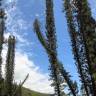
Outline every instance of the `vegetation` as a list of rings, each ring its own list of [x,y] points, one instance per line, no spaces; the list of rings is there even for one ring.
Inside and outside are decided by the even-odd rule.
[[[46,31],[44,32],[41,31],[39,20],[36,18],[33,25],[34,27],[34,33],[35,31],[37,37],[44,49],[45,49],[49,59],[50,64],[49,68],[50,72],[50,80],[52,80],[53,81],[51,85],[54,89],[55,93],[53,94],[40,94],[42,93],[32,91],[23,87],[22,87],[25,82],[29,76],[29,74],[25,77],[24,81],[19,84],[17,84],[14,80],[14,76],[15,60],[14,62],[15,56],[15,45],[16,43],[15,36],[11,35],[9,36],[8,40],[5,41],[4,35],[5,27],[6,14],[4,8],[1,7],[2,5],[2,0],[0,0],[0,92],[0,96],[53,96],[95,96],[96,94],[96,50],[96,22],[94,18],[93,18],[90,10],[91,10],[88,4],[88,0],[63,0],[63,11],[65,12],[67,21],[69,35],[70,35],[72,50],[76,64],[76,65],[80,79],[81,85],[79,88],[77,82],[72,80],[71,79],[72,74],[71,74],[65,70],[65,68],[62,63],[58,58],[57,45],[57,39],[55,23],[54,14],[54,5],[53,1],[55,0],[46,0],[46,16],[45,14],[46,20],[45,27]],[[3,44],[5,44],[5,42],[8,46],[6,47],[8,47],[6,59],[5,70],[5,78],[3,77],[2,72],[2,56]],[[65,82],[67,85],[68,90],[69,88],[69,93],[67,94],[64,89],[66,88],[65,86]]]
[[[22,96],[51,96],[51,94],[45,94],[33,91],[26,88],[22,88]]]
[[[45,49],[49,57],[50,65],[51,63],[50,67],[51,73],[50,77],[51,75],[51,80],[53,80],[53,82],[52,86],[54,86],[55,91],[55,95],[60,96],[64,95],[65,94],[63,90],[64,90],[64,84],[62,87],[62,83],[63,85],[65,80],[66,81],[69,87],[71,92],[74,95],[72,96],[76,96],[77,92],[78,93],[75,89],[74,86],[75,88],[75,86],[72,80],[70,80],[70,74],[69,76],[67,71],[66,73],[66,70],[64,68],[62,62],[61,64],[57,57],[57,52],[56,48],[57,48],[56,40],[57,42],[56,38],[55,25],[53,9],[53,0],[46,0],[46,31],[48,32],[45,32],[46,36],[45,38],[41,32],[39,24],[39,21],[36,19],[34,23],[34,29],[39,40]]]
[[[15,63],[14,65],[15,51],[15,44],[16,40],[15,42],[15,37],[12,35],[10,35],[6,43],[8,43],[8,49],[6,58],[5,73],[5,78],[3,78],[2,73],[2,69],[1,71],[2,67],[2,55],[1,55],[3,48],[3,44],[5,43],[4,38],[5,24],[6,17],[5,14],[6,16],[4,9],[1,7],[0,11],[0,96],[21,96],[22,94],[22,86],[27,79],[29,75],[28,74],[22,83],[18,85],[14,82],[13,83],[14,77],[14,71]],[[0,0],[0,6],[3,6],[2,5],[2,0]]]
[[[94,69],[93,67],[94,67],[96,55],[94,54],[95,52],[94,47],[93,47],[95,43],[96,37],[95,38],[96,34],[95,30],[96,26],[96,21],[92,18],[90,9],[88,5],[88,1],[87,0],[83,0],[79,1],[80,0],[73,0],[71,3],[71,0],[64,0],[65,4],[64,2],[64,7],[66,14],[67,21],[69,30],[69,32],[71,39],[73,51],[74,57],[76,61],[76,65],[78,70],[79,76],[80,74],[81,82],[82,82],[85,93],[87,96],[91,96],[89,95],[95,96],[96,88],[95,80],[94,75],[95,73],[91,70],[95,70]]]

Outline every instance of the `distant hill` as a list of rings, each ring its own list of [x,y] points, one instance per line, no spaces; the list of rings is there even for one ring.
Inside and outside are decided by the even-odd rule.
[[[51,94],[45,94],[33,91],[26,88],[23,88],[22,91],[23,95],[22,93],[22,96],[51,96]]]

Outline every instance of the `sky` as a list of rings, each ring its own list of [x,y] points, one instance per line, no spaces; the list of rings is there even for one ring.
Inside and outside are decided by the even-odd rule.
[[[27,0],[29,1],[23,0],[5,0],[4,6],[6,9],[7,18],[6,23],[6,27],[5,38],[9,38],[7,37],[11,34],[15,35],[16,39],[16,43],[15,70],[15,75],[14,77],[16,81],[18,83],[22,81],[29,72],[29,77],[27,81],[25,82],[24,86],[33,90],[38,91],[44,93],[53,93],[54,91],[52,87],[50,86],[51,82],[50,80],[49,82],[49,75],[50,73],[48,69],[49,64],[48,57],[44,49],[41,45],[37,38],[35,32],[34,34],[33,25],[34,19],[37,18],[40,20],[41,24],[42,31],[44,34],[45,26],[45,0]],[[66,15],[62,12],[63,8],[62,0],[54,0],[54,13],[56,28],[57,35],[58,51],[58,57],[62,63],[63,63],[66,70],[72,74],[72,78],[73,80],[77,80],[79,82],[76,68],[72,53],[71,48],[70,38],[68,33],[66,20],[65,16]],[[96,0],[89,0],[90,7],[92,8],[92,14],[95,19],[96,17]],[[3,59],[5,60],[7,49],[7,45],[4,45],[3,55]],[[3,72],[4,70],[4,66],[3,67]],[[5,65],[5,61],[4,63],[3,65]]]

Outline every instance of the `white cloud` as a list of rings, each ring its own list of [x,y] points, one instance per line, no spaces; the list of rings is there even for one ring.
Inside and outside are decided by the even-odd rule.
[[[15,77],[16,81],[18,81],[23,80],[28,73],[29,73],[29,77],[25,84],[24,85],[24,86],[33,90],[45,93],[53,93],[53,89],[54,88],[50,87],[51,82],[48,80],[49,78],[47,73],[41,73],[39,67],[35,65],[33,61],[29,60],[28,56],[25,54],[23,54],[19,52],[17,52],[16,55],[16,60],[15,64],[16,62],[15,71]]]
[[[48,73],[42,73],[40,68],[39,67],[35,65],[33,61],[29,59],[28,55],[26,53],[22,52],[19,50],[19,52],[16,48],[15,59],[15,74],[14,78],[16,82],[20,83],[20,81],[23,81],[28,73],[29,73],[29,77],[27,81],[25,82],[24,86],[32,90],[33,90],[44,93],[53,93],[53,88],[50,86],[51,82],[50,80],[49,82],[49,78]],[[2,54],[3,52],[3,62],[4,60],[3,65],[3,75],[4,73],[6,61],[5,63],[6,60],[5,58],[6,58],[7,49],[7,45],[4,45],[4,48]],[[10,34],[11,33],[6,33],[5,36],[5,38],[8,38]],[[19,38],[22,38],[20,35]],[[16,36],[18,37],[17,33]]]
[[[24,80],[25,76],[29,73],[29,77],[27,81],[25,82],[24,86],[33,90],[45,93],[53,93],[53,88],[50,86],[51,82],[50,83],[48,73],[42,73],[40,68],[34,64],[33,60],[30,60],[28,56],[29,56],[29,55],[18,47],[18,49],[16,49],[15,64],[15,76],[14,76],[16,81],[19,83],[19,82]],[[7,15],[7,19],[6,23],[7,31],[6,29],[7,33],[5,34],[5,38],[8,38],[10,34],[14,35],[15,36],[17,40],[18,46],[21,46],[23,43],[25,47],[26,46],[30,45],[27,40],[27,39],[24,38],[24,34],[22,35],[20,34],[20,30],[22,33],[22,30],[26,30],[26,24],[28,29],[28,25],[29,26],[27,22],[20,17],[20,13],[21,14],[23,13],[21,12],[20,11],[17,7],[17,6],[13,6],[13,5],[15,4],[13,3],[12,4],[13,8],[12,6],[12,8],[7,6],[6,11]],[[7,51],[7,47],[8,46],[4,45],[3,56],[4,61],[3,68],[3,74],[4,72],[4,65],[6,64],[5,61],[6,61],[5,59]],[[11,1],[12,2],[13,2],[13,0],[9,0],[8,2],[9,6]]]
[[[18,52],[16,52],[15,61],[15,75],[14,77],[16,82],[19,83],[21,82],[19,81],[23,81],[28,73],[29,73],[29,77],[27,81],[25,82],[24,86],[28,88],[39,92],[46,93],[53,93],[53,88],[50,86],[51,82],[50,80],[49,82],[49,78],[48,73],[44,73],[40,72],[40,68],[34,64],[34,62],[27,57],[29,56],[24,53]],[[4,68],[5,64],[5,59],[7,51],[7,47],[5,46],[4,45],[3,56],[4,61],[3,68],[3,73],[5,69],[4,70],[5,66]]]
[[[14,1],[12,0],[9,2],[7,3],[9,4],[5,4],[5,6],[7,17],[6,22],[7,32],[9,32],[13,33],[14,32],[19,33],[25,30],[27,30],[27,29],[30,25],[29,26],[29,21],[28,23],[25,19],[24,21],[23,14],[17,6],[17,0]]]

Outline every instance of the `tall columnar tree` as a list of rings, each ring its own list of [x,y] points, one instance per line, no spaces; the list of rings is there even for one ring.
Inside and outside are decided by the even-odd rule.
[[[58,95],[59,96],[60,96],[60,83],[59,85],[60,81],[58,81],[59,79],[58,67],[56,63],[57,61],[57,55],[56,46],[57,48],[56,43],[56,34],[55,30],[56,32],[55,27],[54,21],[55,23],[54,19],[53,6],[53,0],[46,0],[46,29],[47,33],[46,31],[47,40],[47,44],[48,48],[53,52],[49,53],[48,52],[49,58],[49,60],[51,64],[50,68],[51,70],[51,78],[54,80],[55,86],[54,86],[56,91]]]
[[[0,0],[0,81],[2,78],[2,70],[1,72],[2,66],[2,56],[1,56],[3,44],[4,38],[3,36],[5,27],[4,20],[5,22],[5,16],[4,9],[2,9],[1,5],[2,7],[2,0]]]
[[[62,63],[58,60],[56,62],[58,67],[58,71],[59,70],[61,75],[63,76],[63,80],[65,80],[66,81],[68,85],[70,90],[72,91],[70,92],[74,95],[72,96],[76,96],[76,92],[77,94],[76,89],[75,91],[73,87],[74,85],[74,84],[72,80],[70,79],[70,75],[69,74],[64,68]],[[47,42],[42,33],[41,32],[38,20],[36,19],[34,23],[34,28],[37,36],[39,40],[47,52],[47,53],[51,53],[53,51],[49,49],[47,43],[45,42]],[[61,96],[62,96],[62,95],[61,94]]]
[[[83,66],[85,65],[81,60],[80,56],[81,57],[82,57],[80,53],[82,52],[79,52],[81,47],[79,45],[79,41],[81,40],[79,36],[80,35],[76,29],[77,27],[75,22],[74,21],[73,12],[72,11],[72,7],[70,1],[71,0],[64,0],[64,9],[66,13],[67,22],[68,26],[69,33],[71,38],[71,43],[72,41],[71,45],[72,43],[73,55],[74,53],[74,58],[76,61],[76,65],[78,69],[78,72],[80,76],[81,80],[84,85],[84,86],[87,96],[89,96],[88,93],[89,95],[88,91],[87,84],[85,77],[85,74]]]
[[[79,0],[74,2],[76,3],[74,4],[77,9],[77,21],[80,34],[82,38],[82,42],[83,40],[82,44],[84,45],[84,49],[85,61],[87,63],[88,67],[88,71],[90,76],[91,82],[92,83],[90,87],[91,87],[91,90],[90,90],[93,95],[95,96],[96,92],[96,86],[95,82],[94,75],[96,75],[96,69],[94,69],[95,64],[96,65],[95,61],[96,63],[96,56],[95,52],[96,54],[94,47],[93,47],[96,41],[96,33],[95,31],[96,25],[95,20],[93,24],[93,22],[94,18],[93,20],[90,9],[88,5],[88,1],[87,0],[83,0],[79,1]]]
[[[21,96],[22,94],[22,87],[25,82],[27,79],[29,75],[29,74],[27,75],[23,82],[20,82],[22,83],[18,86],[19,85],[15,85],[17,84],[13,82],[14,76],[14,67],[15,63],[14,65],[15,51],[15,37],[13,35],[9,36],[8,41],[9,42],[5,42],[4,39],[4,38],[3,34],[4,36],[5,26],[5,22],[6,16],[3,4],[2,5],[3,0],[0,0],[0,96],[18,96],[16,95]],[[5,78],[3,78],[2,73],[2,57],[3,43],[8,43],[8,48],[6,61],[5,70]]]
[[[14,67],[15,63],[14,65],[15,50],[15,37],[13,36],[9,36],[8,43],[8,49],[6,63],[6,67],[5,65],[6,69],[5,72],[6,70],[5,77],[5,83],[6,89],[6,93],[8,96],[12,96],[13,92],[13,86],[14,72]]]
[[[2,50],[4,38],[3,36],[5,27],[4,20],[5,22],[5,16],[4,9],[2,7],[2,0],[0,0],[0,96],[1,96],[2,92],[2,85],[3,81],[2,74],[2,57],[1,53],[2,55]]]
[[[63,77],[63,81],[65,79],[73,95],[74,96],[76,96],[76,92],[74,87],[73,89],[73,84],[74,86],[73,81],[72,83],[68,74],[65,70],[62,65],[59,61],[57,57],[57,52],[56,47],[57,49],[56,36],[55,24],[54,21],[55,23],[54,19],[53,6],[53,0],[46,0],[46,33],[45,31],[46,36],[45,38],[41,32],[39,23],[37,19],[35,20],[34,24],[34,28],[37,36],[39,40],[45,49],[49,57],[49,59],[51,66],[50,64],[51,76],[52,81],[53,79],[53,84],[51,85],[54,85],[55,90],[55,94],[58,96],[62,96],[62,92],[61,88],[62,82],[61,83]]]
[[[88,8],[88,4],[87,0],[72,0],[72,3],[71,0],[63,0],[65,1],[65,5],[64,5],[66,13],[66,16],[69,28],[72,43],[73,51],[74,56],[77,63],[76,66],[77,64],[78,71],[80,75],[84,87],[87,95],[88,96],[91,94],[93,94],[93,96],[95,96],[96,93],[95,88],[95,81],[94,79],[92,70],[93,70],[95,69],[91,67],[94,65],[95,65],[96,56],[95,51],[93,46],[95,46],[96,34],[95,30],[96,26],[96,22],[95,21],[92,17],[91,14],[89,6]],[[69,4],[71,5],[68,5]]]
[[[53,84],[52,85],[54,86],[55,90],[55,94],[59,96],[61,96],[61,92],[62,93],[60,89],[61,84],[60,86],[60,80],[59,80],[61,76],[60,75],[58,68],[57,61],[57,55],[56,54],[58,53],[55,54],[54,50],[51,50],[48,46],[48,41],[46,40],[41,32],[38,20],[36,19],[34,23],[34,27],[36,34],[37,35],[39,40],[40,40],[41,44],[43,45],[46,50],[47,54],[48,52],[49,58],[50,60],[51,58],[50,62],[51,64],[49,69],[51,70],[51,74],[50,74],[52,81],[53,79]],[[52,55],[55,57],[50,56]],[[54,61],[54,62],[53,63],[53,61]]]

